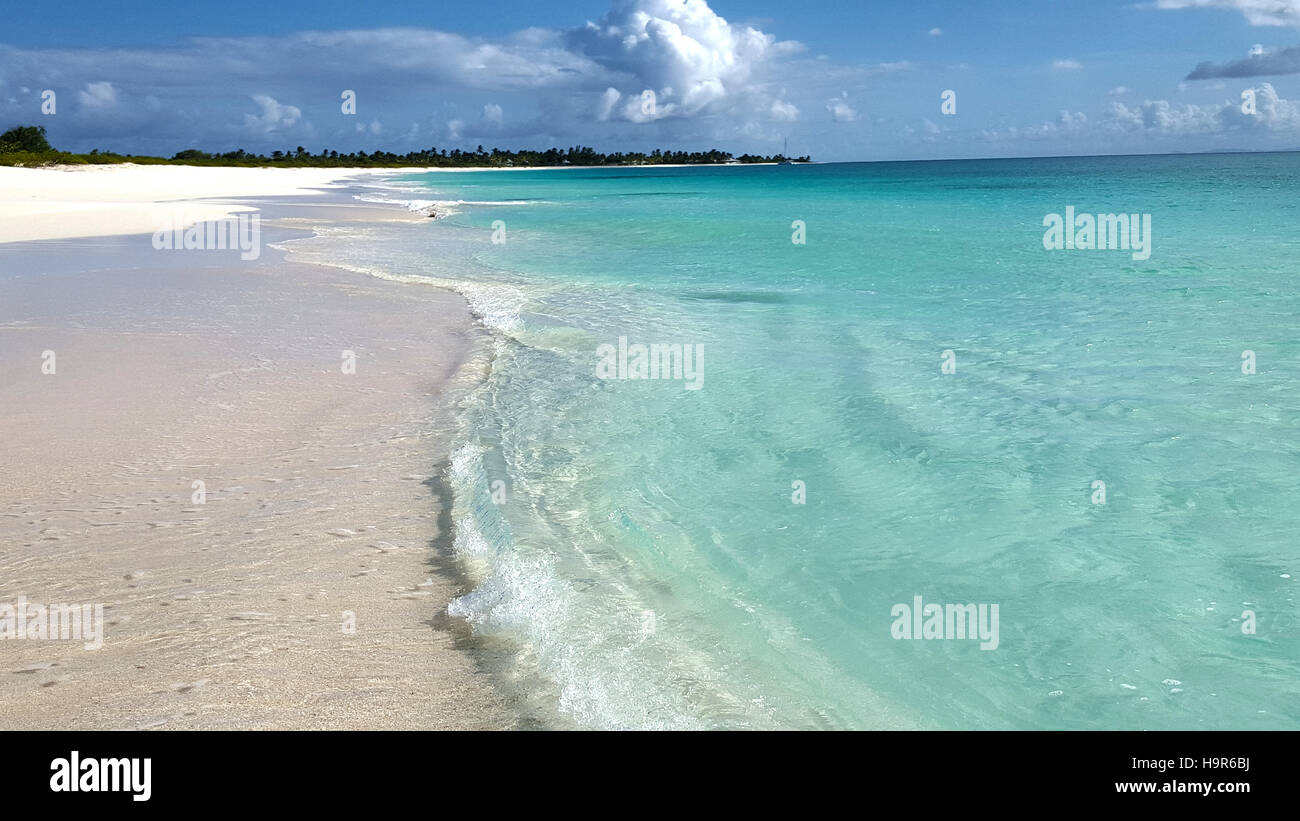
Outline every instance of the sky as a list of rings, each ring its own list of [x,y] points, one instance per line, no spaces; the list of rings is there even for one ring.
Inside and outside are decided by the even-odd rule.
[[[1300,149],[1300,0],[617,0],[397,0],[363,3],[352,0],[224,0],[220,3],[0,0],[0,127],[44,125],[54,146],[71,151],[107,150],[168,156],[180,150],[385,150],[566,147],[581,144],[603,151],[719,148],[736,153],[778,153],[787,139],[791,154],[833,161]],[[355,113],[346,110],[345,91],[355,94]]]

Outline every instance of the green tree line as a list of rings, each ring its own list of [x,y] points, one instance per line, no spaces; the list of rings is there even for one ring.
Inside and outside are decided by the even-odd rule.
[[[113,153],[95,150],[87,154],[75,154],[56,150],[49,145],[44,126],[18,126],[0,135],[0,165],[97,164],[122,163],[233,166],[336,167],[498,167],[669,165],[674,164],[693,165],[735,163],[747,164],[780,162],[786,159],[783,155],[762,156],[745,153],[738,157],[718,149],[691,152],[656,149],[649,153],[637,152],[602,153],[586,146],[513,151],[493,148],[489,151],[480,144],[475,151],[431,148],[399,154],[385,151],[343,153],[325,148],[313,155],[302,146],[265,155],[238,150],[224,153],[210,153],[194,149],[183,150],[168,158]],[[810,162],[810,157],[789,158],[795,162]]]

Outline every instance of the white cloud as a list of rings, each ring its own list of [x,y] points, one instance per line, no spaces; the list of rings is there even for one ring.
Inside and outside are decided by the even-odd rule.
[[[88,83],[82,91],[78,92],[78,99],[82,106],[93,109],[104,109],[115,105],[118,101],[117,92],[109,81]]]
[[[296,65],[328,63],[332,72],[352,78],[407,76],[469,89],[526,91],[542,88],[570,88],[601,72],[598,65],[564,47],[561,33],[536,29],[524,30],[495,43],[475,40],[442,31],[412,28],[387,28],[383,29],[296,33],[283,38],[229,38],[198,41],[205,51],[220,50],[228,62],[255,60],[254,54],[274,46],[282,59]],[[232,64],[233,71],[244,67]]]
[[[1158,0],[1157,4],[1160,9],[1182,9],[1194,7],[1234,9],[1243,13],[1252,25],[1261,26],[1281,26],[1300,27],[1300,0]]]
[[[455,141],[462,139],[462,131],[465,124],[463,120],[458,119],[454,119],[447,122],[446,127],[448,139]]]
[[[826,110],[832,115],[832,119],[836,122],[851,122],[857,120],[857,111],[848,104],[847,99],[847,92],[842,92],[840,98],[833,98],[826,103]]]
[[[903,136],[910,141],[918,141],[931,144],[936,142],[938,137],[943,131],[937,124],[928,119],[923,119],[918,127],[910,125],[904,127],[902,131]]]
[[[1230,100],[1218,113],[1224,127],[1231,129],[1262,130],[1300,133],[1300,103],[1290,101],[1280,98],[1273,86],[1269,83],[1262,83],[1254,89],[1256,98],[1256,113],[1252,115],[1242,112],[1240,102]]]
[[[1148,101],[1131,107],[1119,102],[1112,103],[1107,119],[1107,126],[1125,131],[1151,131],[1167,135],[1185,135],[1209,133],[1217,130],[1219,109],[1192,104],[1176,105],[1164,100]]]
[[[999,130],[984,130],[981,135],[982,139],[995,141],[1022,139],[1040,141],[1075,137],[1085,132],[1089,122],[1087,116],[1082,112],[1072,112],[1068,110],[1061,110],[1054,121],[1046,122],[1036,126],[1029,126],[1021,128],[1013,126]],[[1122,105],[1116,102],[1112,105]]]
[[[596,108],[597,119],[619,118],[635,122],[737,110],[770,111],[772,100],[762,83],[773,63],[802,49],[798,43],[777,41],[775,37],[749,26],[734,26],[713,11],[704,0],[619,0],[601,20],[567,32],[566,42],[575,53],[588,58],[609,72],[613,81],[608,85],[627,99],[621,111],[612,104],[607,90]],[[648,89],[656,94],[653,109],[643,104],[642,93]]]
[[[1112,89],[1107,92],[1107,96],[1120,96],[1131,93],[1132,89],[1122,85]]]
[[[597,104],[595,114],[596,119],[601,122],[609,120],[613,112],[615,106],[619,101],[622,95],[617,89],[610,87],[602,94]]]
[[[1175,104],[1165,100],[1147,100],[1139,104],[1128,105],[1119,101],[1112,102],[1101,120],[1094,124],[1099,132],[1112,134],[1143,133],[1167,136],[1186,136],[1207,135],[1238,131],[1290,132],[1300,134],[1300,104],[1280,98],[1271,84],[1262,83],[1254,89],[1256,97],[1256,114],[1242,113],[1240,101],[1227,101],[1221,104]],[[1087,121],[1071,119],[1069,124],[1077,130],[1085,126]]]
[[[941,36],[943,33],[943,29],[936,27],[929,30],[929,35],[935,37]]]
[[[282,105],[272,97],[263,94],[259,94],[252,97],[262,111],[261,115],[246,114],[244,118],[245,128],[254,133],[266,134],[292,126],[301,119],[301,111],[298,107],[290,105]]]
[[[503,123],[503,110],[501,106],[494,103],[490,103],[483,106],[482,118],[485,123],[493,123],[499,125]]]
[[[1082,63],[1074,59],[1058,59],[1053,61],[1052,66],[1053,70],[1079,70],[1083,68]]]
[[[1084,126],[1087,121],[1086,115],[1081,112],[1071,112],[1067,110],[1059,111],[1057,123],[1060,128],[1067,130],[1075,130]]]
[[[771,118],[776,121],[783,122],[793,122],[798,120],[799,112],[798,108],[794,105],[781,100],[773,100],[770,110]]]
[[[1096,147],[1116,145],[1131,147],[1135,138],[1145,142],[1154,138],[1177,140],[1185,145],[1197,145],[1196,140],[1217,136],[1247,133],[1289,141],[1300,138],[1300,103],[1281,99],[1270,84],[1262,83],[1254,89],[1256,97],[1256,114],[1242,113],[1240,100],[1229,100],[1219,104],[1200,105],[1172,103],[1166,100],[1146,100],[1139,104],[1127,104],[1117,100],[1112,101],[1101,117],[1090,119],[1080,112],[1061,111],[1055,121],[1036,126],[987,129],[981,132],[980,139],[991,142],[1088,140]]]

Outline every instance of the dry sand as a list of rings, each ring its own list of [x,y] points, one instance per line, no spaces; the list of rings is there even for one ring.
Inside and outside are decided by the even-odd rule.
[[[348,175],[386,173],[312,168],[235,168],[145,165],[91,165],[57,169],[0,167],[0,243],[56,238],[102,236],[151,232],[157,229],[157,222],[183,203],[185,214],[197,220],[217,220],[226,214],[254,210],[238,200],[277,197],[307,197],[338,186]]]
[[[446,602],[461,589],[445,546],[450,521],[439,480],[455,398],[473,382],[480,339],[463,301],[455,295],[285,261],[268,248],[257,261],[241,261],[236,251],[155,252],[147,235],[0,245],[0,597],[0,603],[104,604],[103,649],[87,650],[80,641],[0,640],[0,729],[237,728],[496,728],[520,724],[465,646],[465,630],[445,615]],[[138,168],[96,172],[43,172],[51,182],[28,183],[49,214],[69,214],[59,203],[74,202],[104,220],[81,226],[103,235],[122,225],[114,212],[81,198],[106,178],[132,184],[140,199],[119,209],[134,221],[167,196],[235,196],[237,183],[216,194],[179,178],[150,190],[146,177],[212,169]],[[20,215],[18,222],[39,236],[67,234],[65,224]],[[0,174],[0,199],[13,203],[12,173]],[[355,352],[355,374],[343,372],[345,351]],[[264,242],[276,239],[274,227],[263,224]],[[56,372],[43,373],[51,350]],[[195,502],[196,481],[207,497]]]

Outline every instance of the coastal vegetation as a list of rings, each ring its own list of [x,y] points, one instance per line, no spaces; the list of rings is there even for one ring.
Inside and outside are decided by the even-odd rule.
[[[318,167],[409,167],[488,168],[566,166],[692,165],[778,163],[788,159],[782,154],[767,156],[746,153],[739,156],[716,149],[705,151],[680,151],[656,149],[651,152],[625,152],[603,153],[586,146],[513,151],[479,146],[473,151],[431,148],[399,154],[386,151],[345,153],[327,149],[313,154],[301,145],[287,151],[276,150],[267,155],[248,152],[242,149],[221,153],[210,153],[195,149],[183,150],[168,158],[115,153],[96,149],[85,155],[56,150],[48,142],[43,126],[19,126],[0,134],[0,165],[21,166],[133,163],[214,166]],[[811,162],[810,157],[788,158],[794,162]]]

